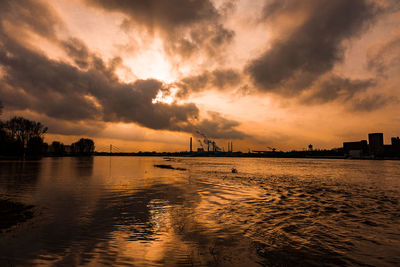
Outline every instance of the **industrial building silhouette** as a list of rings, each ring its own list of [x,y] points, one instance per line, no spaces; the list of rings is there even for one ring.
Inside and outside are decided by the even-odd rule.
[[[353,158],[373,158],[396,157],[400,157],[400,137],[391,137],[391,145],[385,145],[383,139],[383,133],[368,133],[368,140],[363,140],[355,142],[343,142],[343,150],[346,157]]]

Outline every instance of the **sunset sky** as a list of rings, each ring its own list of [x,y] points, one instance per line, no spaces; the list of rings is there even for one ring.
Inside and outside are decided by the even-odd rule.
[[[400,1],[393,0],[186,0],[25,0],[0,0],[0,100],[4,107],[2,120],[18,115],[41,122],[50,128],[45,141],[59,140],[68,144],[82,137],[91,137],[99,148],[112,144],[124,151],[175,151],[188,150],[189,137],[194,136],[196,148],[200,132],[215,140],[226,150],[228,141],[234,141],[234,150],[265,150],[269,147],[285,150],[306,148],[310,143],[316,148],[340,147],[343,141],[366,139],[368,132],[383,132],[386,144],[390,142],[390,136],[400,136]]]

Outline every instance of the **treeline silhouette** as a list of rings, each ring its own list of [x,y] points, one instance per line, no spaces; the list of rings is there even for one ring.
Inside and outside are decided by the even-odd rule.
[[[43,135],[47,132],[47,128],[39,122],[31,121],[26,119],[22,117],[15,117],[5,122],[1,122],[0,137],[1,145],[0,149],[0,153],[6,155],[17,156],[26,154],[29,155],[39,155],[43,153],[44,144],[43,139]]]
[[[5,156],[11,156],[22,157],[27,156],[38,157],[46,155],[51,156],[80,155],[92,155],[95,147],[93,140],[83,138],[76,142],[70,145],[65,145],[61,142],[55,141],[50,145],[44,142],[44,136],[48,129],[42,123],[29,120],[20,116],[16,116],[4,122],[0,119],[0,155]],[[0,114],[2,114],[2,105],[0,102]]]
[[[94,148],[95,148],[93,140],[84,138],[81,138],[80,140],[70,145],[65,145],[62,143],[57,141],[53,141],[52,144],[47,147],[47,155],[52,156],[56,156],[77,155],[92,155],[94,152]]]

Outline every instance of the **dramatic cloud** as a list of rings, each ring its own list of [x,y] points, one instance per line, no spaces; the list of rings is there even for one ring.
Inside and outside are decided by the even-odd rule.
[[[333,75],[317,83],[314,87],[303,99],[304,102],[309,103],[313,103],[320,104],[338,100],[345,102],[351,99],[356,95],[365,92],[369,88],[375,85],[377,83],[373,80],[353,80],[346,78],[341,77]]]
[[[369,95],[362,97],[353,99],[349,104],[349,108],[353,111],[359,111],[361,112],[366,111],[370,111],[378,109],[383,107],[390,103],[398,103],[397,99],[387,97],[382,95],[374,94],[373,95]]]
[[[2,93],[4,104],[10,107],[21,109],[31,109],[45,114],[52,117],[69,120],[77,120],[94,119],[110,121],[136,122],[143,126],[155,129],[179,129],[179,123],[187,123],[189,119],[198,115],[198,110],[194,104],[179,105],[175,104],[152,103],[152,100],[164,85],[158,80],[141,80],[128,84],[121,83],[110,68],[99,58],[91,55],[91,62],[85,60],[85,65],[88,65],[88,69],[84,71],[65,63],[51,60],[42,55],[35,53],[13,43],[11,50],[0,49],[0,63],[7,74],[2,81]],[[14,101],[19,98],[24,101]]]
[[[89,66],[89,62],[91,58],[90,51],[89,53],[88,49],[85,44],[81,41],[75,38],[71,38],[71,39],[64,41],[61,42],[62,45],[66,52],[74,61],[77,66],[81,68],[88,68]]]
[[[381,75],[387,76],[389,72],[394,69],[398,70],[400,65],[400,33],[398,36],[382,43],[379,46],[371,48],[368,54],[368,58],[367,65],[369,69],[376,72]]]
[[[115,11],[124,13],[130,16],[130,18],[146,25],[151,28],[162,27],[166,29],[171,29],[175,27],[186,27],[199,21],[214,19],[218,17],[219,15],[213,4],[208,0],[191,0],[193,1],[179,0],[166,1],[160,0],[148,0],[150,1],[134,0],[129,1],[123,0],[87,0],[87,2],[101,7],[109,11]]]
[[[155,79],[137,80],[131,83],[121,82],[115,72],[116,68],[121,64],[121,58],[115,58],[107,62],[98,56],[90,52],[83,42],[75,38],[64,40],[56,39],[52,29],[52,24],[47,25],[48,29],[41,22],[37,29],[44,33],[51,34],[54,42],[63,49],[74,63],[73,65],[63,61],[51,59],[41,53],[26,47],[17,40],[10,37],[4,27],[0,27],[0,63],[2,74],[0,78],[0,91],[3,103],[8,109],[23,110],[30,110],[50,117],[70,121],[119,122],[136,123],[147,128],[177,131],[189,131],[199,127],[208,127],[208,121],[199,120],[199,111],[195,104],[191,103],[181,104],[173,103],[153,102],[159,92],[169,91],[168,85]],[[227,123],[220,119],[221,124],[220,129],[229,134],[235,133],[239,136],[239,132],[228,128]],[[15,16],[26,11],[27,6],[13,6],[12,10]],[[35,10],[40,14],[42,12],[46,13],[48,9],[46,5],[37,5]],[[24,26],[31,20],[31,16],[27,16],[27,21],[23,21],[24,16],[19,23]],[[35,31],[37,27],[34,25],[31,30]],[[223,137],[223,133],[214,133],[218,135]],[[9,22],[3,18],[2,22]],[[231,123],[232,127],[238,126]],[[215,129],[215,125],[210,125]]]
[[[23,29],[27,29],[35,32],[36,33],[49,38],[55,38],[55,27],[61,27],[62,23],[52,8],[47,5],[41,0],[12,1],[9,0],[0,1],[0,18],[3,24],[2,26],[3,30],[11,26],[15,27],[19,27],[20,31]]]
[[[122,25],[123,28],[128,29],[133,26],[143,26],[150,32],[160,32],[164,40],[166,52],[173,54],[179,53],[182,57],[189,57],[195,52],[201,50],[212,56],[218,56],[217,52],[219,48],[229,43],[234,36],[234,32],[225,28],[221,23],[221,15],[210,0],[175,0],[171,1],[157,0],[144,1],[140,0],[127,1],[123,0],[85,0],[89,4],[103,9],[109,11],[119,12],[124,14],[128,17]]]
[[[241,74],[235,70],[229,69],[217,69],[211,72],[207,71],[199,75],[194,75],[184,78],[175,84],[179,89],[177,96],[180,97],[184,97],[193,93],[200,92],[205,90],[216,89],[220,90],[229,89],[231,90],[240,83],[241,79]]]
[[[353,37],[362,32],[367,27],[369,22],[374,19],[378,9],[371,1],[363,0],[356,0],[352,1],[342,0],[333,1],[327,0],[312,0],[304,1],[286,0],[284,1],[269,1],[265,8],[265,19],[272,27],[277,26],[275,23],[290,19],[291,17],[298,18],[299,25],[295,25],[288,33],[276,37],[267,51],[258,58],[250,62],[246,69],[260,90],[276,92],[280,94],[291,95],[306,88],[322,75],[331,70],[335,64],[343,59],[343,41]]]
[[[352,111],[361,111],[359,112],[372,111],[378,109],[397,100],[391,97],[381,94],[373,93],[373,89],[377,86],[377,81],[372,79],[364,80],[359,80],[346,78],[335,75],[330,75],[321,79],[314,84],[311,89],[305,92],[300,99],[301,102],[305,104],[323,104],[337,101]]]

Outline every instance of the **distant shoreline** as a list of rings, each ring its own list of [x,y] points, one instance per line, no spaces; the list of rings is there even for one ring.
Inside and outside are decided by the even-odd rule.
[[[135,152],[117,153],[95,152],[94,154],[90,155],[44,155],[41,157],[30,157],[4,156],[0,156],[0,161],[5,160],[37,160],[43,158],[50,158],[73,157],[90,157],[95,156],[104,157],[109,156],[113,157],[117,156],[128,157],[181,157],[194,158],[198,157],[205,158],[219,158],[223,157],[230,158],[294,158],[319,159],[335,159],[358,160],[400,160],[400,158],[391,158],[387,157],[383,158],[371,158],[367,157],[361,158],[351,158],[339,155],[335,156],[313,155],[298,154],[294,154],[291,152],[275,152],[275,154],[239,153],[241,152],[233,153],[201,153],[179,152],[141,152],[143,153]]]
[[[223,157],[230,157],[251,158],[323,158],[344,159],[344,156],[307,156],[285,155],[262,155],[254,153],[200,153],[178,152],[153,153],[151,152],[148,153],[145,152],[141,153],[95,153],[94,156],[147,156],[166,157],[170,156],[179,157],[190,157],[194,158],[199,157],[214,157],[218,158]]]
[[[167,157],[171,156],[174,157],[227,157],[252,158],[299,158],[322,159],[337,159],[360,160],[400,160],[400,158],[366,158],[349,158],[342,155],[331,156],[317,155],[307,155],[303,154],[299,155],[291,152],[273,152],[270,154],[246,153],[239,153],[241,152],[233,153],[201,153],[179,152],[162,152],[160,153],[156,152],[128,153],[103,153],[105,152],[98,153],[98,152],[93,155],[96,156],[144,156]]]

